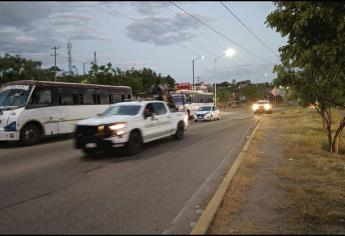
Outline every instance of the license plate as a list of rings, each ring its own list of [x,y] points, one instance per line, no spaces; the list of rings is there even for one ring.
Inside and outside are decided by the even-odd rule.
[[[93,148],[97,147],[97,144],[95,143],[88,143],[84,146],[87,148]]]

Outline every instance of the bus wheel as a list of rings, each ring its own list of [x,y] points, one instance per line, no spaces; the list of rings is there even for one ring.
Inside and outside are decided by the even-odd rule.
[[[40,130],[38,126],[34,124],[27,124],[21,129],[20,134],[20,143],[23,145],[30,145],[36,143],[41,138],[41,134]]]
[[[133,130],[130,134],[128,141],[125,146],[125,151],[127,155],[134,155],[140,152],[140,151],[142,147],[142,139],[141,135],[139,131]]]

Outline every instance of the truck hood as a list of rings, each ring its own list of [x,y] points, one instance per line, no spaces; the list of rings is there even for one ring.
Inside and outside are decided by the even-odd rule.
[[[132,120],[138,116],[120,115],[112,115],[114,116],[99,117],[89,118],[78,122],[77,125],[86,125],[95,126],[103,124],[108,124],[120,122],[126,122]]]

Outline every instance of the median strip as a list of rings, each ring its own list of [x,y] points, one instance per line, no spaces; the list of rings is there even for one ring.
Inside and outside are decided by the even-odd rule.
[[[220,185],[209,203],[193,229],[190,234],[194,235],[207,234],[208,229],[211,224],[222,201],[230,183],[240,164],[250,144],[251,140],[254,135],[260,124],[261,120],[260,119],[257,123],[256,127],[248,139],[246,143],[236,159],[234,163],[230,169]]]

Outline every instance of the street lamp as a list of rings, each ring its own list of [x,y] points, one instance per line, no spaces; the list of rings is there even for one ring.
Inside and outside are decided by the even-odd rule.
[[[192,64],[193,78],[192,90],[194,91],[194,62],[200,59],[204,60],[202,59],[206,58],[204,56],[200,56],[197,58],[192,60]]]
[[[217,97],[216,94],[217,90],[216,88],[217,84],[216,77],[216,64],[217,60],[218,60],[225,56],[229,57],[233,57],[234,56],[236,52],[235,49],[231,48],[228,49],[220,56],[216,58],[215,57],[214,64],[214,71],[215,83],[215,87],[214,91],[215,95],[214,104],[216,106]]]

